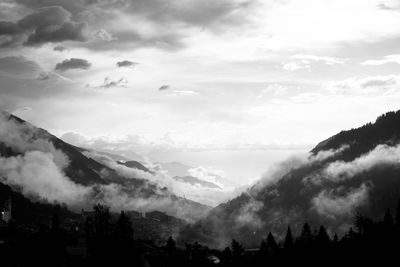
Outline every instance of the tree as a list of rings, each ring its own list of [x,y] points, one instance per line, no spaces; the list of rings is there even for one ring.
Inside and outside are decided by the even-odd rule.
[[[106,235],[109,233],[110,227],[110,217],[109,208],[106,206],[99,204],[98,204],[94,206],[95,217],[94,215],[94,225],[95,233],[99,235]]]
[[[387,209],[384,216],[383,220],[384,228],[385,226],[386,230],[390,230],[392,229],[394,224],[393,222],[393,218],[391,214],[390,209]]]
[[[317,237],[317,241],[318,245],[323,246],[327,246],[330,242],[330,238],[324,226],[321,225],[319,229]]]
[[[332,241],[334,244],[338,244],[339,240],[337,233],[335,233]]]
[[[284,242],[284,248],[287,249],[291,249],[293,246],[293,238],[290,226],[288,226]]]
[[[267,245],[267,247],[270,253],[272,254],[276,253],[279,247],[278,246],[276,242],[274,237],[271,232],[270,232],[267,237],[266,243]]]
[[[124,211],[121,211],[115,228],[115,232],[114,233],[117,240],[125,243],[131,241],[133,238],[133,233],[132,224],[129,217],[126,215]]]
[[[166,245],[166,249],[168,253],[173,253],[176,249],[176,243],[174,239],[173,240],[172,236],[170,236],[167,241]]]
[[[400,198],[397,205],[397,207],[395,217],[395,224],[397,229],[400,229]]]
[[[306,245],[306,246],[311,244],[313,238],[312,234],[311,229],[308,223],[305,223],[303,226],[302,231],[300,235],[299,240],[302,245]]]
[[[234,257],[238,257],[242,256],[244,252],[244,248],[239,242],[234,239],[232,239],[231,246],[232,256]]]

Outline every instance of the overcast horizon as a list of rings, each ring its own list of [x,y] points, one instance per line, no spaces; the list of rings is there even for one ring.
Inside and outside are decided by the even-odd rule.
[[[400,105],[400,46],[400,0],[344,0],[334,1],[300,0],[255,1],[241,0],[187,0],[177,1],[147,0],[0,0],[0,107],[50,132],[72,144],[123,153],[130,158],[163,162],[176,161],[195,167],[201,166],[222,174],[238,185],[244,185],[256,179],[274,163],[294,154],[306,153],[321,141],[343,130],[360,126],[391,110],[398,110]]]

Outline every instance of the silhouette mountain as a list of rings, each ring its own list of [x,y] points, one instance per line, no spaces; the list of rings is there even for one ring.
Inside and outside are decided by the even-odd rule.
[[[182,231],[181,236],[183,241],[197,240],[210,245],[217,246],[226,245],[230,238],[239,240],[249,246],[257,246],[268,232],[274,232],[283,237],[288,224],[296,234],[300,232],[302,224],[306,221],[313,225],[326,225],[329,231],[342,233],[345,228],[353,223],[355,213],[359,212],[374,219],[382,217],[387,206],[395,210],[394,204],[400,196],[400,150],[398,146],[400,139],[400,111],[387,113],[377,118],[376,123],[368,123],[361,127],[341,132],[321,142],[312,150],[308,156],[300,160],[300,164],[294,164],[276,180],[267,181],[270,177],[266,177],[238,197],[220,205],[209,212],[208,216]],[[289,160],[286,165],[291,164]]]

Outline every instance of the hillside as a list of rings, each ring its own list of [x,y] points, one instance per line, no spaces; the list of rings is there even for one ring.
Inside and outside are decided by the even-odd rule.
[[[251,245],[256,245],[271,231],[282,235],[289,224],[295,232],[300,231],[300,227],[305,221],[317,226],[321,224],[328,226],[329,231],[341,234],[353,222],[354,214],[360,212],[375,219],[382,217],[387,206],[393,210],[400,196],[400,149],[398,145],[400,138],[400,111],[387,113],[381,116],[373,123],[369,123],[361,127],[341,132],[318,144],[307,157],[296,159],[298,163],[294,164],[289,160],[286,164],[293,164],[288,172],[275,181],[270,181],[271,177],[266,177],[240,196],[213,209],[206,218],[201,220],[195,225],[186,229],[182,234],[183,241],[189,236],[194,239],[218,246],[227,243],[231,237]]]
[[[8,185],[15,191],[23,193],[27,197],[33,199],[45,199],[51,203],[55,201],[65,203],[75,210],[92,207],[92,205],[99,202],[110,206],[115,211],[123,209],[128,210],[163,211],[173,216],[177,216],[186,220],[195,220],[210,209],[206,206],[177,196],[168,188],[163,185],[159,185],[156,180],[149,180],[137,173],[129,172],[129,168],[134,167],[146,170],[144,166],[137,162],[129,161],[122,165],[116,163],[107,165],[86,155],[87,150],[66,143],[43,129],[38,128],[27,122],[6,112],[1,112],[0,119],[0,182]]]

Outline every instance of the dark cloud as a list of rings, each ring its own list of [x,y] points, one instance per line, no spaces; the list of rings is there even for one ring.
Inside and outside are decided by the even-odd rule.
[[[5,46],[17,43],[16,40],[22,40],[21,35],[26,38],[24,45],[31,46],[40,45],[49,42],[76,41],[83,41],[87,40],[86,33],[88,26],[86,22],[76,22],[71,20],[71,13],[60,6],[50,6],[37,9],[37,11],[22,18],[17,23],[6,21],[0,21],[0,36],[6,37],[6,39],[2,41],[0,39],[0,45]]]
[[[13,35],[17,34],[21,32],[21,28],[15,23],[7,21],[0,21],[0,35]]]
[[[220,25],[226,23],[239,23],[244,20],[244,16],[240,15],[240,10],[245,9],[251,6],[252,1],[245,1],[221,0],[217,1],[213,0],[197,0],[175,1],[153,0],[121,0],[117,1],[97,1],[98,5],[121,10],[130,14],[142,16],[154,22],[165,23],[174,23],[176,22],[183,23],[190,26],[203,26]]]
[[[24,36],[29,35],[25,45],[34,46],[49,42],[60,42],[69,40],[76,41],[90,41],[83,44],[86,48],[94,50],[111,50],[132,49],[146,47],[152,47],[165,50],[177,50],[185,47],[184,40],[186,36],[184,28],[199,28],[211,31],[225,31],[227,27],[233,27],[243,24],[247,19],[246,14],[249,8],[254,6],[254,1],[246,0],[195,0],[175,1],[153,0],[27,0],[15,0],[26,7],[38,9],[35,13],[23,18],[19,24],[25,32]],[[130,27],[123,27],[112,32],[107,31],[107,22],[118,18],[122,14],[126,16],[140,17],[144,24],[149,23],[154,26],[155,32],[151,35],[144,35],[139,31],[135,29],[135,24]],[[17,42],[12,37],[21,32],[11,24],[4,26],[4,32],[10,32],[7,40],[3,40],[4,46]],[[88,22],[90,22],[92,32],[88,34]]]
[[[61,62],[56,64],[55,69],[56,70],[62,71],[66,71],[72,69],[79,69],[86,70],[90,68],[91,67],[91,63],[84,59],[74,58],[70,58],[72,59],[67,59]]]
[[[163,85],[157,90],[161,91],[170,89],[170,85]]]
[[[16,43],[21,39],[21,33],[24,31],[17,24],[12,22],[6,21],[0,21],[0,47],[6,47],[11,46]]]
[[[58,45],[59,46],[55,46],[53,49],[54,51],[58,51],[61,52],[65,50],[66,50],[66,48],[62,46]]]
[[[85,32],[87,26],[87,22],[75,22],[70,20],[72,14],[60,6],[52,6],[41,8],[36,12],[25,17],[18,22],[18,25],[22,28],[29,30],[34,30],[29,35],[25,45],[38,45],[49,42],[60,42],[69,40],[76,41],[86,41]]]
[[[33,8],[35,9],[44,7],[55,6],[59,6],[68,11],[74,14],[81,12],[85,7],[87,1],[83,0],[14,0],[18,3],[27,7]]]
[[[140,63],[130,61],[128,60],[122,60],[124,61],[120,61],[115,64],[119,67],[133,67],[137,65],[138,64]]]

